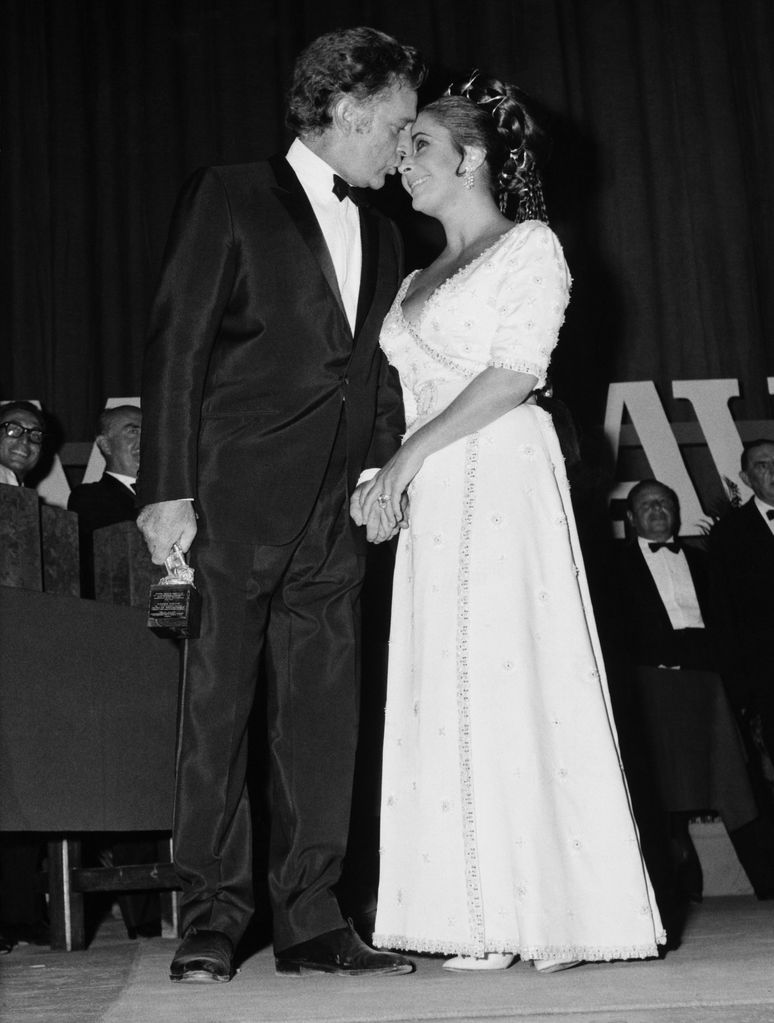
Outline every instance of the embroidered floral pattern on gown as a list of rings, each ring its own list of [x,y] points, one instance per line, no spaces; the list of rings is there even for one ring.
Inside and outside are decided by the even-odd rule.
[[[374,943],[381,947],[475,955],[491,951],[519,953],[520,957],[598,960],[651,957],[665,937],[642,856],[622,768],[561,452],[549,414],[528,403],[429,457],[410,487],[410,527],[400,534],[394,580],[381,813],[381,875]],[[383,327],[381,344],[403,384],[409,433],[440,412],[488,365],[534,374],[542,385],[569,296],[570,278],[559,243],[547,225],[529,221],[508,231],[497,243],[439,287],[426,304],[418,324],[407,323],[400,307],[412,277],[405,280]]]

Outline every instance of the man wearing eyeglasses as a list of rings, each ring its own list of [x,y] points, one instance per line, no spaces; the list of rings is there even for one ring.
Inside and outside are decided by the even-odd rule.
[[[38,883],[42,845],[40,836],[9,834],[0,835],[0,955],[8,953],[18,941],[46,945],[50,940],[48,926],[45,920],[45,906]],[[17,401],[0,406],[0,483],[13,486],[22,486],[26,476],[37,464],[41,456],[46,424],[43,413],[28,401]]]
[[[25,401],[16,401],[0,406],[0,483],[16,486],[22,486],[26,476],[37,464],[41,455],[46,423],[42,413],[34,405]]]

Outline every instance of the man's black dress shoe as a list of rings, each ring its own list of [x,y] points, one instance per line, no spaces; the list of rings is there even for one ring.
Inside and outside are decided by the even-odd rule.
[[[229,938],[220,931],[191,929],[184,938],[173,959],[170,968],[170,979],[174,982],[195,982],[202,983],[231,981],[234,973],[233,964],[233,947]]]
[[[364,943],[355,932],[350,921],[349,925],[339,928],[284,950],[275,956],[276,971],[278,975],[301,976],[321,973],[352,977],[411,973],[416,968],[411,960],[399,954],[374,950]]]

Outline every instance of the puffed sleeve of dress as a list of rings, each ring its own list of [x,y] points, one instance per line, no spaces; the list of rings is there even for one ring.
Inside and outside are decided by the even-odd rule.
[[[499,267],[493,283],[492,299],[497,311],[497,327],[492,339],[488,365],[530,374],[538,378],[538,387],[544,386],[552,351],[556,344],[569,298],[571,279],[559,241],[547,225],[537,220],[522,224],[522,229],[514,231],[499,253]]]

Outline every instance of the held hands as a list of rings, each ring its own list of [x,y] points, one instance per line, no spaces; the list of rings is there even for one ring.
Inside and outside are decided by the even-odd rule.
[[[144,506],[138,515],[137,524],[142,533],[154,564],[163,564],[171,552],[173,544],[177,543],[185,554],[189,549],[197,531],[196,518],[192,500],[173,500],[160,502]]]
[[[408,506],[408,497],[404,494],[401,499],[401,519],[396,523],[393,514],[389,512],[377,501],[371,501],[370,512],[366,515],[364,511],[364,504],[366,497],[366,490],[370,490],[370,480],[359,485],[354,492],[350,501],[350,514],[357,525],[365,525],[367,540],[374,543],[380,543],[390,539],[396,535],[400,528],[405,528],[408,524],[407,514]]]
[[[408,526],[408,499],[406,491],[409,484],[421,467],[422,459],[413,454],[404,445],[374,478],[359,484],[351,499],[349,512],[357,525],[366,525],[366,536],[369,541],[379,543],[392,538],[401,529]]]

